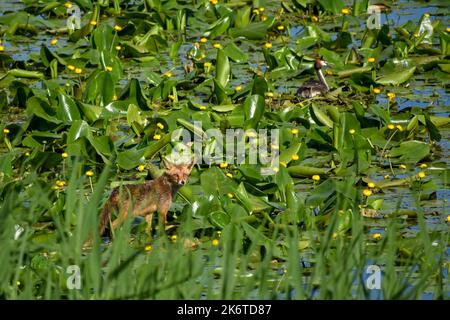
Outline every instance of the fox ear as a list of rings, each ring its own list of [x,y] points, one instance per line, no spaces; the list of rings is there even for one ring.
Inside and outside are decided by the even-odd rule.
[[[189,163],[188,168],[190,171],[191,171],[195,163],[195,159],[191,159],[193,160]]]
[[[172,167],[173,165],[174,164],[165,157],[162,157],[162,161],[164,165],[165,168],[168,169]]]

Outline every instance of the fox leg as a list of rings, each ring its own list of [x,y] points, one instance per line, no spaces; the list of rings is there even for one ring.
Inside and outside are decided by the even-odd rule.
[[[153,213],[150,213],[145,216],[145,220],[147,224],[145,231],[147,234],[151,234],[152,226]]]
[[[126,202],[122,207],[120,210],[119,216],[112,222],[112,230],[115,231],[118,225],[123,223],[125,220],[128,213],[129,203],[130,202]]]
[[[169,201],[162,201],[162,203],[161,203],[158,211],[159,211],[162,223],[164,226],[166,223],[167,218],[167,213],[170,207],[171,203],[171,199],[167,200]]]

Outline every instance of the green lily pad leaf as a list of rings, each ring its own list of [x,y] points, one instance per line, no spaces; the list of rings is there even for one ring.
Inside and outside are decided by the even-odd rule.
[[[239,48],[235,43],[231,42],[230,43],[226,45],[223,51],[227,56],[235,62],[240,63],[248,61],[248,55],[239,49]]]
[[[231,28],[229,32],[232,37],[235,38],[240,37],[244,37],[250,40],[262,40],[264,39],[267,32],[268,26],[268,24],[260,22],[261,23],[252,23],[244,27],[240,28]]]
[[[143,120],[141,116],[140,115],[140,111],[136,105],[132,104],[130,104],[127,111],[127,122],[130,126],[135,122],[141,125],[143,124]]]
[[[58,114],[58,118],[62,120],[65,123],[70,123],[75,120],[80,120],[80,114],[77,106],[75,102],[71,97],[66,94],[61,92],[58,96],[59,100]]]
[[[31,71],[20,69],[12,69],[7,72],[7,74],[8,74],[18,78],[25,78],[38,79],[42,79],[45,77],[43,73],[41,72],[35,71]]]
[[[227,225],[230,223],[231,219],[229,215],[225,212],[220,210],[218,211],[214,211],[209,214],[208,218],[211,223],[211,224],[220,229],[222,229]]]
[[[145,149],[141,149],[133,148],[135,149],[131,149],[121,152],[119,152],[116,160],[118,165],[122,168],[126,170],[129,170],[135,168],[141,164],[143,162]]]
[[[302,144],[299,142],[295,142],[297,143],[294,143],[287,149],[282,152],[279,157],[279,161],[287,164],[292,160],[292,156],[295,154],[297,154]]]
[[[212,24],[208,31],[205,32],[205,36],[207,36],[213,39],[224,34],[228,29],[230,27],[231,19],[230,15],[223,17],[218,20]]]
[[[438,64],[438,66],[443,72],[450,73],[450,64]]]
[[[345,2],[342,0],[318,0],[318,1],[325,10],[331,12],[329,13],[337,14],[341,12],[341,11],[345,6]]]
[[[265,94],[268,90],[268,86],[267,82],[264,77],[256,75],[255,76],[253,80],[252,93],[252,95],[259,95],[264,96]]]
[[[376,82],[383,85],[398,85],[405,82],[411,78],[414,73],[417,67],[413,67],[411,68],[399,71],[395,71],[391,73],[381,76]]]
[[[234,186],[230,179],[227,179],[223,172],[216,167],[212,167],[202,173],[200,177],[200,181],[203,188],[203,192],[207,195],[225,194],[230,192],[234,192],[235,187]]]
[[[93,122],[99,119],[100,115],[102,114],[103,108],[98,106],[84,103],[78,101],[77,103],[81,111],[81,112],[88,121]]]
[[[238,165],[238,170],[248,179],[251,181],[255,182],[259,182],[263,181],[263,177],[261,173],[260,167],[256,165],[243,164],[239,166]]]
[[[217,53],[216,72],[215,79],[216,79],[218,83],[220,83],[223,88],[225,88],[230,78],[231,73],[231,69],[229,61],[227,56],[223,50],[218,48]]]
[[[52,123],[59,124],[61,123],[61,120],[60,120],[55,117],[56,113],[55,112],[50,106],[47,102],[35,96],[34,96],[27,100],[26,105],[26,111],[29,116],[33,115],[48,121]]]
[[[73,121],[72,125],[68,132],[67,139],[68,143],[71,143],[81,138],[82,137],[87,137],[90,135],[91,129],[89,125],[85,121],[81,120],[76,120],[74,121]]]
[[[136,79],[131,79],[123,91],[120,95],[120,100],[124,100],[128,103],[127,105],[132,103],[133,104],[137,105],[140,109],[145,110],[149,110],[148,103],[147,105],[147,100],[142,91],[142,89],[138,80]]]
[[[265,109],[265,101],[263,96],[258,94],[254,94],[256,95],[251,95],[247,97],[243,106],[244,109],[246,122],[245,129],[251,128],[256,129],[263,114]]]
[[[267,237],[260,231],[245,222],[242,222],[241,225],[249,239],[251,240],[253,244],[264,245],[269,245],[273,241]]]
[[[296,177],[310,177],[314,175],[326,175],[327,173],[330,169],[321,168],[305,166],[301,165],[297,165],[295,166],[291,166],[287,168],[288,171],[291,176]]]
[[[440,141],[442,137],[439,131],[432,121],[431,120],[429,115],[425,113],[425,117],[426,127],[429,133],[431,140],[436,141]]]
[[[235,191],[236,198],[240,201],[250,214],[255,212],[259,212],[268,209],[273,207],[267,203],[267,199],[265,199],[262,197],[258,197],[251,194],[247,192],[243,183],[241,183]]]
[[[329,179],[322,183],[317,186],[306,200],[306,205],[308,206],[315,207],[320,205],[324,203],[327,198],[333,194],[336,190],[336,186],[334,181]]]
[[[114,91],[114,83],[110,73],[105,71],[99,71],[89,78],[86,89],[85,93],[86,101],[95,104],[106,105],[113,101]]]
[[[393,159],[398,157],[400,161],[408,163],[417,163],[426,157],[430,154],[430,148],[429,144],[419,141],[412,140],[414,141],[406,141],[401,143],[400,146],[391,150],[390,154]]]

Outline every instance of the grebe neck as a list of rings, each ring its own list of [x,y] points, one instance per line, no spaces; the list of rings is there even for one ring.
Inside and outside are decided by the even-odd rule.
[[[321,69],[316,69],[316,72],[319,79],[322,84],[326,87],[327,91],[331,90],[330,89],[326,81]]]

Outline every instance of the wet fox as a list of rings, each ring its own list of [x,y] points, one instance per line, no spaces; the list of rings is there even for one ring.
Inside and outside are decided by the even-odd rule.
[[[140,216],[144,216],[147,223],[147,227],[146,231],[150,232],[152,218],[155,211],[159,212],[163,224],[165,224],[167,213],[176,194],[181,187],[186,183],[194,165],[194,161],[187,164],[175,164],[163,157],[163,162],[166,169],[164,173],[159,178],[140,184],[126,185],[114,189],[103,207],[100,219],[99,230],[101,236],[104,232],[114,210],[118,213],[118,217],[112,223],[112,228],[115,230],[118,225],[124,222],[128,214],[132,214],[133,217]]]

